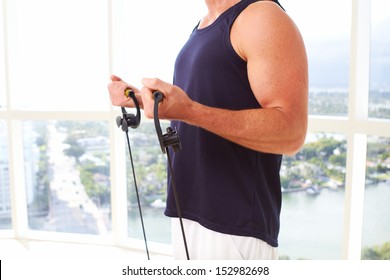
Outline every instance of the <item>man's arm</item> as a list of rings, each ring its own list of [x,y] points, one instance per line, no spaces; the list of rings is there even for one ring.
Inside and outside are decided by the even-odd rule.
[[[189,100],[180,89],[156,79],[145,79],[143,82],[146,88],[142,89],[144,93],[150,91],[150,88],[158,89],[165,93],[167,98],[160,111],[160,118],[177,119],[205,129],[236,143],[251,149],[269,153],[286,154],[293,154],[299,150],[305,140],[307,125],[307,97],[308,87],[307,60],[303,41],[297,28],[288,16],[274,2],[260,1],[251,5],[240,14],[233,26],[231,33],[231,38],[233,46],[239,55],[247,61],[248,75],[252,90],[262,108],[256,109],[234,111],[209,107]],[[146,96],[151,96],[148,92]],[[144,104],[149,102],[144,100]],[[175,105],[172,101],[177,101]]]

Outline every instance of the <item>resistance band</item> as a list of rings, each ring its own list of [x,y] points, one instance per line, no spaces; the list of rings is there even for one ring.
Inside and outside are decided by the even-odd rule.
[[[155,127],[162,153],[167,154],[169,173],[170,173],[176,208],[178,213],[180,224],[187,260],[190,260],[188,248],[185,234],[181,209],[173,174],[172,164],[168,148],[171,147],[175,153],[181,149],[181,144],[179,136],[176,130],[168,127],[165,134],[163,134],[161,128],[158,116],[158,104],[163,101],[164,97],[163,93],[157,91],[153,93],[154,101],[154,121]],[[128,147],[130,160],[132,168],[133,177],[137,200],[144,239],[146,252],[148,260],[150,260],[149,252],[144,224],[139,194],[134,165],[128,133],[128,127],[135,129],[139,126],[141,119],[139,103],[135,96],[134,90],[129,89],[125,89],[125,95],[133,100],[137,113],[136,115],[127,113],[124,107],[121,107],[122,115],[117,117],[116,122],[118,127],[121,127],[126,134],[127,143]]]
[[[149,252],[146,235],[142,212],[141,207],[138,188],[135,172],[134,164],[131,149],[129,137],[128,132],[128,128],[130,127],[134,129],[138,127],[140,123],[141,119],[140,110],[139,104],[137,99],[136,99],[134,91],[130,90],[131,89],[126,89],[125,94],[128,97],[132,98],[135,105],[137,111],[137,115],[127,113],[124,107],[121,107],[123,117],[118,116],[116,120],[117,126],[122,128],[126,135],[127,142],[130,160],[132,168],[133,177],[138,206],[141,222],[144,239],[146,252],[148,260],[150,260]]]
[[[159,103],[163,101],[164,95],[158,91],[153,92],[154,100],[154,120],[156,132],[159,140],[161,149],[163,154],[167,154],[169,173],[170,173],[175,202],[178,215],[184,244],[187,260],[190,260],[186,238],[182,218],[182,214],[174,178],[172,164],[168,148],[172,147],[174,152],[178,152],[181,148],[181,144],[179,136],[176,130],[172,129],[171,127],[167,127],[165,135],[162,132],[158,116],[158,108]]]

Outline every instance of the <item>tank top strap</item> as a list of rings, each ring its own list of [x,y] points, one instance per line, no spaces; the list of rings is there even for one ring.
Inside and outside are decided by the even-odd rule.
[[[235,20],[242,11],[246,9],[249,5],[256,2],[262,1],[264,0],[242,0],[234,6],[231,10],[229,16],[230,25],[232,25]],[[278,0],[273,0],[273,2],[277,4],[284,10],[284,9],[281,5]]]

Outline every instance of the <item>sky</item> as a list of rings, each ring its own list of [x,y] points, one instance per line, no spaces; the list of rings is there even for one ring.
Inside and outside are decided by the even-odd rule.
[[[0,53],[7,52],[7,60],[0,60],[0,103],[5,105],[4,96],[6,81],[11,98],[11,104],[16,109],[55,110],[109,110],[109,102],[107,88],[110,73],[115,73],[139,88],[142,77],[158,77],[169,82],[172,78],[174,61],[177,53],[188,37],[191,31],[206,11],[204,1],[200,0],[150,0],[136,1],[112,0],[112,12],[109,19],[106,0],[55,0],[16,0],[7,2],[5,13],[6,19],[0,21],[0,27],[5,22],[6,33],[2,34],[3,28],[0,28]],[[323,1],[301,0],[280,0],[281,3],[300,29],[307,46],[311,75],[311,84],[322,86],[346,86],[348,82],[348,62],[350,22],[350,0],[333,0]],[[372,8],[374,25],[389,19],[390,0],[373,0]],[[107,29],[107,24],[111,19],[112,23]],[[4,69],[8,70],[7,81]],[[381,57],[376,60],[382,63]],[[4,37],[8,38],[4,44]]]
[[[305,41],[309,60],[309,81],[311,86],[323,88],[326,87],[347,88],[349,80],[349,62],[351,19],[351,0],[347,1],[332,0],[326,1],[298,0],[286,0],[282,2],[289,14],[293,19],[299,28]],[[372,87],[390,89],[388,73],[390,72],[390,53],[386,50],[390,49],[390,1],[386,0],[371,0],[371,19],[372,23],[371,30],[372,41],[371,52],[371,68],[370,79]]]

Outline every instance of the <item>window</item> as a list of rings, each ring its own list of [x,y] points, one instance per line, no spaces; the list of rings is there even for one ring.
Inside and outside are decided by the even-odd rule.
[[[390,7],[388,2],[383,0],[372,1],[372,7],[371,46],[370,71],[370,88],[369,111],[369,117],[378,118],[383,118],[390,119],[390,88],[388,76],[388,70],[390,67],[390,55],[389,51],[390,47],[390,41],[387,36],[382,36],[390,27],[390,16],[386,11]]]
[[[86,242],[141,248],[137,242],[143,238],[134,190],[134,181],[124,133],[116,126],[115,119],[120,113],[119,108],[111,108],[106,86],[111,72],[140,88],[142,77],[158,77],[168,82],[172,81],[173,65],[176,55],[205,11],[204,4],[196,0],[98,1],[2,0],[0,7],[0,55],[6,59],[0,59],[0,168],[0,233],[11,231],[16,238]],[[357,259],[380,258],[380,251],[388,246],[389,218],[386,204],[389,197],[389,144],[390,134],[389,111],[389,83],[385,78],[389,70],[389,42],[385,31],[389,29],[388,1],[331,1],[320,3],[308,0],[280,1],[302,32],[309,59],[309,132],[304,146],[296,156],[284,158],[281,173],[283,188],[283,200],[279,252],[282,259]],[[148,242],[162,246],[165,254],[169,254],[166,244],[170,244],[170,220],[163,215],[166,187],[166,159],[160,150],[152,121],[142,118],[142,125],[129,133]]]
[[[3,58],[0,60],[0,132],[1,130],[0,137],[0,229],[12,229],[11,216],[11,207],[10,184],[9,162],[8,147],[8,128],[7,123],[4,117],[1,113],[6,109],[6,98],[5,75],[5,62]],[[4,56],[5,51],[4,47],[5,45],[4,43],[3,22],[1,19],[0,24],[0,54]],[[4,14],[3,13],[3,8],[0,4],[0,15]]]
[[[171,10],[167,8],[167,3],[157,0],[147,1],[124,1],[122,9],[126,11],[148,11],[147,18],[143,12],[137,13],[124,14],[121,22],[117,27],[125,34],[133,34],[129,36],[121,36],[119,44],[127,47],[118,50],[112,55],[119,60],[116,74],[138,87],[143,77],[158,77],[168,82],[172,82],[174,61],[178,52],[203,14],[203,5],[196,1],[171,1],[170,5],[175,8]],[[166,199],[166,155],[162,154],[157,138],[153,122],[143,119],[140,127],[135,130],[130,130],[129,134],[131,138],[132,152],[135,164],[135,169],[142,207],[145,229],[148,240],[170,244],[170,219],[163,215]],[[142,239],[143,236],[136,198],[131,166],[128,153],[127,154],[127,175],[128,237]],[[184,13],[177,13],[178,9]],[[121,144],[125,146],[125,140]],[[161,10],[165,11],[163,16]],[[151,11],[150,6],[154,7]]]
[[[166,174],[167,163],[166,156],[162,154],[157,138],[153,122],[146,122],[135,131],[130,131],[130,136],[132,148],[132,154],[136,176],[136,180],[142,206],[142,212],[147,238],[155,242],[170,243],[170,219],[163,215],[163,211],[165,207],[167,186],[167,172]],[[128,233],[129,237],[134,238],[143,239],[140,217],[135,190],[134,180],[129,155],[127,151],[127,171],[128,215]]]
[[[343,210],[345,187],[346,151],[346,139],[344,135],[324,133],[308,134],[306,143],[299,153],[292,157],[284,157],[281,173],[282,187],[282,206],[280,244],[279,254],[281,259],[339,259],[342,254]]]
[[[5,110],[6,104],[6,93],[5,72],[5,59],[2,59],[0,61],[0,112],[4,110]],[[0,54],[5,58],[5,48],[4,31],[3,20],[0,20]],[[0,5],[0,15],[3,15],[3,5]]]
[[[367,142],[367,159],[364,201],[364,211],[362,249],[362,259],[386,259],[387,257],[390,240],[388,233],[390,230],[390,224],[389,220],[390,214],[387,202],[390,198],[390,138],[376,135],[369,135]],[[383,31],[390,29],[390,16],[385,11],[390,8],[388,1],[380,0],[372,1],[371,12],[372,21],[371,30],[370,73],[370,81],[368,112],[368,116],[372,118],[377,118],[388,121],[390,118],[390,84],[387,78],[387,74],[390,69],[390,41],[387,36],[383,36]]]
[[[390,231],[389,212],[388,202],[390,198],[390,138],[370,136],[368,140],[367,155],[366,183],[365,190],[364,216],[363,231],[363,241],[362,259],[385,259],[390,241],[389,233]]]
[[[55,111],[79,111],[109,110],[109,105],[106,92],[108,72],[108,64],[107,5],[105,1],[78,1],[19,0],[15,1],[6,1],[8,5],[8,25],[10,29],[7,33],[8,37],[9,69],[9,90],[10,102],[13,109],[24,110]]]
[[[24,160],[29,228],[35,230],[102,235],[107,235],[111,230],[111,199],[110,178],[108,124],[104,122],[88,121],[24,121],[23,125],[24,147]]]
[[[300,30],[305,42],[309,64],[309,115],[315,115],[338,116],[347,116],[348,111],[349,66],[351,7],[351,1],[338,1],[334,0],[321,3],[308,0],[302,1],[283,1],[281,2],[287,12],[293,19]]]
[[[336,134],[316,128],[308,133],[305,145],[298,154],[293,157],[284,157],[281,173],[283,196],[279,254],[282,259],[338,259],[342,256],[344,204],[347,145],[347,138],[345,134]],[[349,90],[349,64],[351,5],[350,1],[329,3],[321,3],[310,1],[289,1],[282,4],[289,15],[293,18],[301,32],[305,42],[309,64],[309,112],[310,116],[343,117],[348,116]],[[332,14],[332,22],[329,21],[329,14]],[[333,4],[338,9],[332,9]],[[312,11],[308,15],[307,10]]]
[[[8,142],[7,136],[8,136],[6,123],[0,119],[0,131],[3,131],[0,135],[0,229],[12,229],[11,216],[11,203],[9,175],[9,170],[8,147]]]

